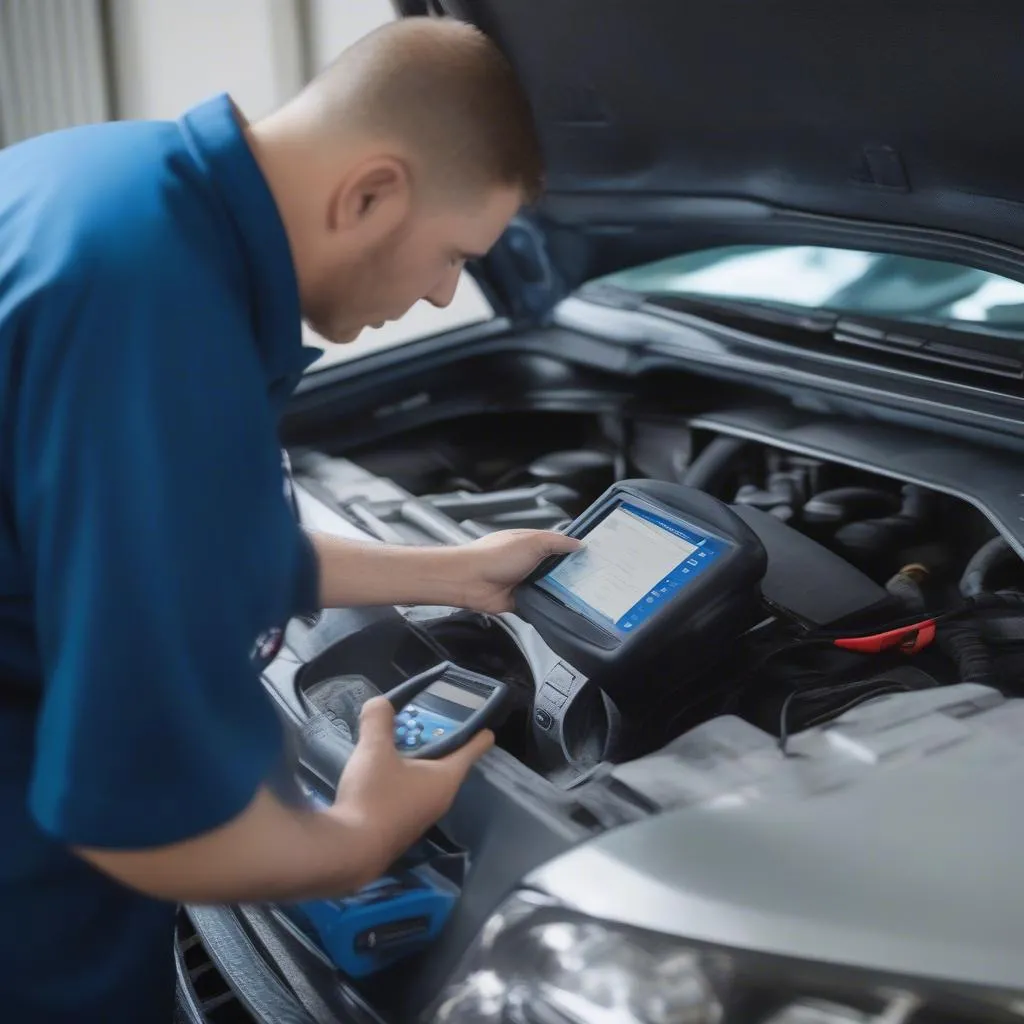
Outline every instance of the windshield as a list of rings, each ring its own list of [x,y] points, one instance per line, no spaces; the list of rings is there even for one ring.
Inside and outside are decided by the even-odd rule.
[[[664,296],[742,300],[787,307],[933,323],[984,331],[986,324],[999,332],[1024,331],[1024,284],[972,268],[917,258],[808,246],[746,246],[715,249],[676,257],[606,277],[600,282],[652,296]]]

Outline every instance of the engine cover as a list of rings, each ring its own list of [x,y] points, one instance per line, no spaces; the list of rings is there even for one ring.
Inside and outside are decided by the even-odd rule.
[[[738,504],[732,509],[759,537],[768,555],[768,569],[762,581],[762,594],[768,602],[793,614],[812,626],[819,627],[845,620],[885,603],[889,598],[887,591],[838,555],[764,511]]]

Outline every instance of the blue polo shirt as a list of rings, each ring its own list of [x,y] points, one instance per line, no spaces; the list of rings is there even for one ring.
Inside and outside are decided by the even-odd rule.
[[[173,122],[114,123],[55,133],[0,151],[0,873],[0,1007],[11,1022],[170,1022],[173,1001],[173,907],[120,887],[71,853],[69,845],[134,849],[174,843],[219,827],[244,810],[280,755],[279,721],[258,680],[257,637],[316,603],[317,562],[285,499],[276,427],[281,406],[316,352],[302,347],[297,281],[284,226],[229,99],[222,95]]]

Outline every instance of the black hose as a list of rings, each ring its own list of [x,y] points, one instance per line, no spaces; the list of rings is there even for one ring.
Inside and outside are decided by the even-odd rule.
[[[901,518],[914,520],[915,525],[919,525],[925,521],[928,515],[928,493],[923,489],[917,486],[908,484],[902,488],[902,506],[899,514]]]
[[[838,530],[835,536],[836,541],[848,550],[869,556],[882,554],[901,543],[917,540],[927,517],[927,494],[921,489],[911,484],[903,487],[903,499],[900,511],[894,515],[849,523]]]
[[[842,525],[855,521],[894,514],[901,509],[900,499],[894,494],[875,488],[859,486],[851,486],[821,492],[811,497],[803,506],[802,515],[805,522]]]
[[[975,597],[987,591],[987,580],[991,573],[999,566],[1015,557],[1015,553],[1009,544],[1002,536],[990,540],[973,555],[965,569],[960,581],[960,590],[964,597]]]
[[[751,443],[739,438],[721,436],[713,439],[686,469],[680,482],[684,485],[718,496],[717,492],[727,480],[734,462]]]
[[[975,619],[954,619],[942,624],[937,633],[937,641],[940,648],[957,666],[960,682],[995,686],[994,668],[989,648],[982,635],[980,623]]]

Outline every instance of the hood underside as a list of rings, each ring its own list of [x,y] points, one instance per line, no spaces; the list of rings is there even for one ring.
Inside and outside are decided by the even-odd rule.
[[[714,4],[675,0],[435,0],[431,8],[474,23],[494,39],[511,59],[532,101],[546,154],[549,190],[539,212],[550,255],[567,286],[627,266],[712,245],[771,242],[840,245],[965,262],[1009,277],[1024,278],[1024,137],[1016,114],[1024,89],[1019,10],[999,0],[937,4],[914,0],[864,0],[856,4],[816,4],[794,0],[728,0]],[[406,0],[402,13],[423,13],[423,1]]]

